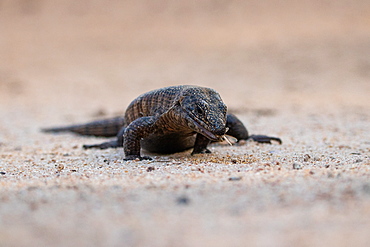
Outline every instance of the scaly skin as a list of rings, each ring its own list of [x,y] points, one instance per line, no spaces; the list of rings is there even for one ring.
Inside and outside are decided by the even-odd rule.
[[[234,115],[227,113],[227,108],[218,93],[212,89],[195,86],[184,85],[163,88],[151,91],[140,96],[133,101],[128,107],[123,118],[121,117],[93,122],[86,124],[69,126],[65,127],[44,129],[45,132],[60,132],[69,131],[84,135],[90,135],[110,137],[116,135],[116,140],[95,145],[84,145],[84,148],[107,148],[124,147],[125,156],[125,160],[142,159],[150,158],[140,156],[140,149],[142,148],[154,153],[171,153],[183,151],[190,148],[194,148],[192,154],[211,152],[206,148],[211,141],[222,141],[225,135],[229,135],[235,137],[238,141],[250,139],[263,143],[270,143],[273,139],[281,144],[281,139],[274,137],[270,137],[262,135],[255,135],[249,136],[247,130],[240,120]]]

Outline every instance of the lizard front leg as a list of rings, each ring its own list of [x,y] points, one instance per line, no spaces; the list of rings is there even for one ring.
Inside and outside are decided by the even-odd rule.
[[[195,144],[194,143],[194,148],[191,154],[193,155],[194,154],[206,153],[210,153],[212,152],[208,149],[207,148],[208,145],[211,141],[206,137],[198,133],[196,137]]]
[[[236,116],[232,114],[228,114],[227,117],[227,121],[226,125],[229,129],[226,134],[234,137],[238,140],[236,141],[251,139],[260,143],[267,143],[271,144],[271,141],[276,141],[280,144],[282,143],[281,139],[276,137],[272,137],[264,135],[249,135],[247,130],[244,125]]]
[[[141,159],[139,160],[148,159],[152,159],[149,157],[144,157],[140,156],[140,151],[141,147],[140,143],[141,139],[146,137],[153,132],[155,123],[157,118],[151,117],[142,117],[135,120],[128,125],[125,129],[123,135],[123,144],[125,155],[125,160],[130,160]]]

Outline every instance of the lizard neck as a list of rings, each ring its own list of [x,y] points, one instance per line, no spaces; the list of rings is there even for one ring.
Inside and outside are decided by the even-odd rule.
[[[159,117],[157,124],[158,124],[164,127],[170,132],[177,132],[182,131],[180,132],[186,133],[188,132],[191,133],[195,131],[191,129],[188,124],[188,117],[186,113],[182,111],[180,111],[175,107],[170,109]]]

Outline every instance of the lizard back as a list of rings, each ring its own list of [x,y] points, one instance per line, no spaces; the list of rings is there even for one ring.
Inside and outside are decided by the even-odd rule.
[[[136,119],[141,117],[150,116],[159,116],[166,112],[174,105],[176,101],[182,94],[185,89],[191,88],[196,86],[180,85],[182,86],[175,86],[167,87],[151,91],[143,94],[134,99],[127,108],[125,114],[125,120],[126,126]]]

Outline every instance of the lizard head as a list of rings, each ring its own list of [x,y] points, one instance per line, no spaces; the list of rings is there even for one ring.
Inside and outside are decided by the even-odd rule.
[[[205,136],[209,139],[213,141],[218,141],[222,140],[227,130],[226,125],[226,117],[227,107],[223,102],[219,94],[215,91],[211,89],[207,88],[201,88],[197,87],[195,88],[190,88],[184,91],[179,101],[180,106],[182,111],[186,118],[188,127],[196,132],[201,134]]]

